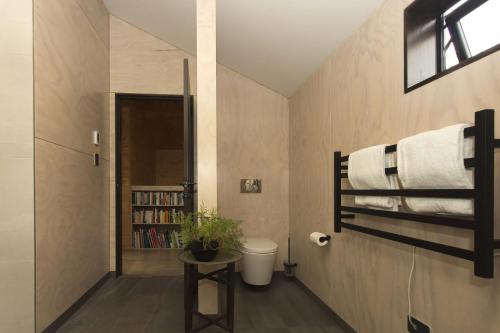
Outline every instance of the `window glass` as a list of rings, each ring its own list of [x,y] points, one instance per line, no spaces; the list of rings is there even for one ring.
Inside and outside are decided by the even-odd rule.
[[[500,0],[416,0],[405,9],[405,92],[408,92],[492,53],[500,50]]]
[[[444,16],[445,16],[452,12],[456,9],[462,5],[469,0],[461,0],[454,5],[449,8],[449,9],[444,12]]]
[[[447,69],[452,67],[458,64],[459,63],[453,43],[451,41],[450,35],[448,30],[444,29],[443,39],[444,51],[444,68]]]
[[[489,0],[461,19],[460,22],[472,56],[477,54],[494,46],[500,42],[500,0]]]

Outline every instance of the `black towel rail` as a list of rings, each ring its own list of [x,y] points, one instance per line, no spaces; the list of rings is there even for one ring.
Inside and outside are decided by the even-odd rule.
[[[342,156],[340,151],[334,152],[334,231],[339,234],[343,228],[449,255],[474,262],[474,275],[485,278],[494,278],[494,249],[500,249],[500,239],[494,239],[494,218],[493,214],[494,206],[494,148],[500,148],[500,139],[494,139],[494,110],[488,109],[475,112],[475,123],[473,127],[469,127],[464,130],[464,137],[474,137],[474,157],[464,159],[464,165],[468,168],[474,168],[474,189],[432,189],[362,190],[342,189],[341,180],[348,177],[348,166],[341,163],[349,160],[349,155]],[[359,195],[366,196],[390,196],[474,199],[473,217],[449,216],[422,214],[381,210],[358,207],[342,206],[342,195],[347,196]],[[474,245],[472,250],[452,246],[401,235],[341,221],[344,219],[354,219],[357,214],[375,216],[470,230],[474,235]],[[386,146],[385,153],[397,152],[397,145]],[[397,174],[397,167],[386,168],[386,175]]]
[[[405,212],[399,212],[379,210],[366,208],[356,207],[341,206],[341,210],[346,212],[363,214],[394,219],[399,219],[430,224],[448,226],[453,227],[473,230],[474,228],[473,220],[469,219],[462,218],[458,218],[446,216],[441,216],[417,214]]]

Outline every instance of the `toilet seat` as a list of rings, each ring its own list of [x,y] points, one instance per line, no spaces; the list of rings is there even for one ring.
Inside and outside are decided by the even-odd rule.
[[[269,254],[277,252],[278,246],[276,243],[269,239],[265,238],[247,238],[243,243],[242,249],[244,253],[261,254]]]

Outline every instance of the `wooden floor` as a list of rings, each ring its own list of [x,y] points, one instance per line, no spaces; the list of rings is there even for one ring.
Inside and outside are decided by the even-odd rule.
[[[124,275],[134,275],[146,277],[151,276],[177,276],[183,274],[183,265],[177,258],[181,250],[169,249],[135,249],[133,250],[123,250],[122,259],[122,269]]]
[[[136,277],[128,276],[117,279],[112,278],[81,308],[64,324],[58,332],[63,333],[126,333],[131,332],[136,333],[145,332],[156,333],[183,332],[183,276],[169,277]],[[271,287],[263,290],[250,288],[243,284],[238,275],[238,284],[236,289],[235,322],[235,332],[248,333],[266,333],[270,332],[283,333],[318,333],[322,332],[339,333],[345,332],[334,319],[332,314],[317,300],[304,291],[296,282],[287,279],[281,274],[275,274]],[[202,332],[224,332],[216,327],[212,327]]]

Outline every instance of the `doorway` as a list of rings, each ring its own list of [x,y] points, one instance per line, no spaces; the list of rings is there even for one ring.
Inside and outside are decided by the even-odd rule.
[[[194,163],[193,106],[191,95],[187,102],[183,95],[116,94],[116,237],[116,275],[165,276],[182,275],[183,265],[176,258],[183,247],[180,237],[179,215],[191,212],[193,207],[193,195],[192,191]]]

